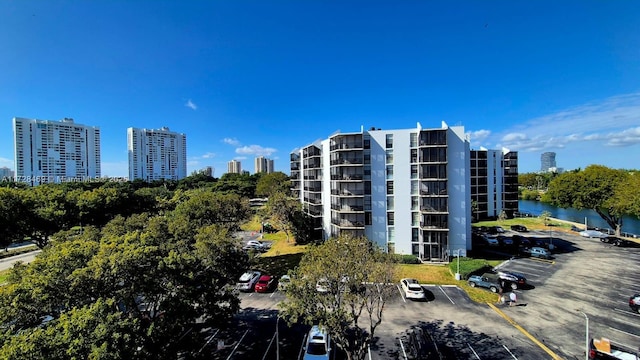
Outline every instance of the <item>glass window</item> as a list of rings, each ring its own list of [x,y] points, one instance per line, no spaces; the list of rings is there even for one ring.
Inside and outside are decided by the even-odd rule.
[[[393,162],[393,150],[386,150],[386,163],[388,164],[392,164]]]
[[[419,190],[419,182],[417,180],[413,180],[412,182],[411,180],[411,194],[413,195],[417,195]]]
[[[420,222],[420,213],[416,212],[412,212],[412,226],[416,226],[415,227],[419,226]]]
[[[387,165],[386,168],[386,179],[389,180],[393,179],[393,165]]]
[[[387,210],[392,211],[394,210],[394,197],[392,196],[387,196]]]
[[[419,210],[419,197],[416,196],[412,196],[412,210]]]
[[[412,242],[418,242],[419,240],[419,229],[417,228],[412,228]]]
[[[392,226],[393,226],[395,222],[394,219],[394,212],[387,212],[387,225]]]
[[[417,179],[418,177],[418,166],[416,165],[411,165],[411,179]]]
[[[386,148],[392,148],[393,146],[393,134],[387,134],[386,137]]]
[[[387,193],[388,195],[392,195],[394,192],[394,188],[393,181],[387,181]]]
[[[389,227],[388,230],[388,242],[394,242],[395,240],[395,231],[394,227]]]
[[[417,147],[417,133],[410,133],[410,147]]]

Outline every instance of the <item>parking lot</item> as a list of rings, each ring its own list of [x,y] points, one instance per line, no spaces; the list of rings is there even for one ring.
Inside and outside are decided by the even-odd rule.
[[[516,258],[503,262],[501,269],[523,273],[531,286],[516,291],[518,298],[517,306],[479,304],[470,300],[464,291],[455,286],[438,286],[423,284],[429,301],[419,302],[407,300],[399,287],[385,308],[383,322],[376,330],[376,339],[370,349],[370,359],[411,359],[408,347],[407,329],[419,326],[430,334],[438,345],[441,352],[451,359],[546,359],[554,358],[569,359],[584,359],[586,314],[589,319],[589,332],[592,337],[607,337],[615,344],[637,349],[640,342],[640,315],[631,312],[628,306],[628,297],[639,290],[637,275],[640,270],[640,248],[633,247],[621,248],[602,243],[598,240],[582,238],[576,234],[554,233],[553,240],[557,247],[552,261],[527,258]],[[308,327],[300,325],[289,328],[282,320],[277,323],[278,303],[286,297],[277,290],[271,293],[244,293],[240,295],[243,309],[231,331],[217,334],[209,350],[215,359],[275,359],[278,351],[281,359],[297,359],[300,354]],[[529,232],[527,236],[549,237],[549,233]],[[332,358],[343,358],[339,351],[333,351]],[[276,326],[278,327],[279,349],[276,340]]]

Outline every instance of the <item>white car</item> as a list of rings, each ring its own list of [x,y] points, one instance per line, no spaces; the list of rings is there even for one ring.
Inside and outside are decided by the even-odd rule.
[[[329,281],[325,278],[321,278],[323,279],[318,280],[316,284],[316,291],[320,293],[328,293],[329,291]]]
[[[257,240],[249,240],[246,246],[251,247],[262,248],[266,248],[267,246],[263,243]]]
[[[257,271],[246,271],[240,278],[237,284],[237,289],[241,291],[250,292],[254,290],[255,286],[261,275],[261,272]]]
[[[288,287],[291,282],[291,278],[290,276],[285,274],[280,277],[278,284],[278,290],[283,291]]]
[[[404,292],[407,299],[411,299],[420,300],[426,299],[426,295],[422,287],[416,279],[409,278],[405,278],[400,281],[401,286]]]
[[[305,352],[302,360],[309,360],[330,359],[330,353],[331,349],[330,338],[328,334],[325,329],[318,326],[314,324],[308,334],[306,343],[304,348]]]
[[[609,237],[608,236],[608,235],[596,230],[583,230],[585,231],[580,231],[579,234],[580,235],[587,238],[597,238],[601,239]]]

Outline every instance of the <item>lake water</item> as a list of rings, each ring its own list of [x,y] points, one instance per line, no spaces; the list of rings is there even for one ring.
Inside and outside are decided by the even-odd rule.
[[[529,213],[535,216],[539,215],[545,211],[549,211],[554,218],[585,224],[585,218],[586,216],[588,226],[598,227],[606,229],[611,227],[594,211],[585,209],[581,210],[577,210],[572,208],[562,209],[542,202],[529,200],[519,200],[519,211],[525,213]],[[637,217],[625,216],[623,218],[622,232],[640,235],[640,221]]]

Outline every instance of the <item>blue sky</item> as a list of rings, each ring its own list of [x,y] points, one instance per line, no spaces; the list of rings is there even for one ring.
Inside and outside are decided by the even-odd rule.
[[[242,161],[243,169],[253,172],[253,157],[260,155],[275,159],[275,168],[288,174],[288,154],[294,149],[339,131],[358,131],[361,126],[389,129],[414,128],[419,121],[424,128],[440,128],[441,121],[462,126],[471,134],[472,148],[509,149],[518,151],[520,172],[539,171],[541,152],[556,151],[558,167],[572,169],[598,163],[615,168],[640,168],[640,1],[400,1],[0,1],[0,166],[13,167],[12,117],[58,120],[68,116],[83,124],[102,128],[102,175],[127,176],[126,127],[159,128],[163,126],[187,134],[189,172],[212,165],[218,178],[226,171],[226,163],[234,158]]]

